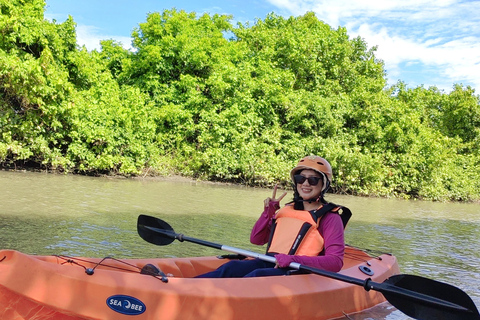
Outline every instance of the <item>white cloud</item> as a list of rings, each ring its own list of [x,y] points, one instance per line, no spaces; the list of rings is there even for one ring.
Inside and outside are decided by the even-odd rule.
[[[478,37],[469,36],[459,39],[453,39],[447,40],[443,38],[436,38],[428,40],[417,39],[399,35],[393,35],[389,29],[384,27],[378,31],[373,29],[367,24],[363,24],[355,31],[355,35],[358,35],[365,39],[369,45],[378,45],[377,56],[384,60],[390,83],[395,83],[398,79],[403,80],[402,73],[401,64],[410,63],[416,63],[425,66],[425,69],[436,70],[436,74],[432,74],[432,80],[427,83],[409,83],[412,85],[417,85],[424,84],[428,86],[434,85],[447,91],[451,89],[452,85],[456,83],[470,84],[475,88],[480,88],[480,43]],[[434,78],[438,76],[442,77],[442,83],[436,83]]]
[[[92,26],[77,24],[76,29],[77,43],[80,47],[84,46],[90,51],[95,50],[99,51],[101,48],[100,41],[113,39],[121,43],[124,48],[128,50],[133,50],[132,43],[131,45],[132,40],[130,37],[120,36],[107,35],[103,34],[100,28]],[[45,19],[51,21],[63,21],[67,19],[67,16],[63,14],[59,14],[45,13]]]
[[[130,37],[118,36],[114,36],[101,34],[101,30],[98,28],[93,26],[77,25],[76,31],[77,35],[77,44],[81,46],[85,46],[89,51],[94,50],[101,50],[100,41],[113,39],[121,43],[124,48],[129,50],[133,50],[131,43],[132,39]]]
[[[442,0],[393,0],[389,1],[379,0],[268,0],[271,4],[289,12],[293,15],[301,15],[308,11],[314,11],[319,19],[336,28],[340,25],[345,26],[351,37],[361,36],[369,46],[378,46],[376,56],[385,62],[390,84],[394,83],[399,79],[415,86],[423,84],[427,87],[433,85],[448,91],[456,83],[468,84],[480,90],[480,1]],[[418,74],[414,73],[412,65],[418,67]],[[408,72],[402,69],[405,65],[410,67]],[[428,81],[417,82],[420,78]]]

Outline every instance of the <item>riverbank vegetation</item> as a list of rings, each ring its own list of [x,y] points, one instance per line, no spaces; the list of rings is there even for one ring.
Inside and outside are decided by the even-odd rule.
[[[331,162],[334,172],[333,192],[360,195],[393,196],[439,200],[471,201],[480,199],[480,99],[473,88],[455,84],[450,94],[433,87],[410,88],[402,82],[387,88],[384,64],[362,38],[351,38],[344,27],[335,29],[319,20],[313,13],[287,18],[271,14],[253,24],[232,25],[230,16],[189,13],[173,9],[151,14],[132,31],[133,50],[129,51],[113,40],[103,40],[101,50],[90,51],[76,44],[76,25],[72,17],[61,23],[44,19],[44,0],[0,0],[0,163],[5,167],[21,166],[83,174],[160,175],[178,174],[207,180],[237,182],[249,185],[270,185],[277,182],[288,184],[288,172],[301,157],[311,154],[322,155]]]

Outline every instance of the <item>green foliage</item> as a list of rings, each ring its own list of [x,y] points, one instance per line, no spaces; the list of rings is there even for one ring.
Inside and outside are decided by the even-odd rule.
[[[156,145],[155,111],[153,112],[145,94],[138,89],[127,86],[121,88],[111,75],[117,70],[111,60],[117,61],[119,54],[113,49],[104,53],[90,52],[76,47],[75,23],[71,17],[61,25],[43,19],[44,0],[1,2],[2,21],[0,28],[2,36],[0,44],[0,121],[1,125],[0,160],[5,163],[88,173],[105,172],[114,172],[126,174],[138,173],[151,164],[157,164],[159,155]]]
[[[124,175],[177,173],[203,179],[238,182],[250,185],[290,184],[288,172],[300,157],[310,154],[322,155],[331,162],[334,172],[333,191],[337,193],[461,201],[478,200],[480,196],[480,151],[480,104],[473,88],[456,85],[448,95],[433,87],[408,89],[403,82],[387,89],[383,63],[361,38],[350,39],[345,28],[333,29],[310,13],[288,19],[272,14],[252,24],[232,26],[230,16],[189,13],[173,9],[151,14],[132,33],[133,51],[129,51],[113,40],[101,41],[102,51],[89,51],[76,45],[75,22],[71,16],[63,23],[46,21],[43,15],[45,4],[43,0],[0,0],[0,162],[5,166],[19,165],[87,174],[111,173]]]

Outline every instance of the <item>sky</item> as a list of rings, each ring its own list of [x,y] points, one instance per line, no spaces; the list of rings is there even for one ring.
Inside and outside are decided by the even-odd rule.
[[[100,49],[99,40],[114,39],[121,42],[125,48],[131,48],[131,32],[141,23],[145,22],[148,14],[174,8],[191,12],[197,12],[198,16],[204,13],[233,15],[232,24],[239,22],[253,24],[256,19],[263,19],[272,12],[285,17],[300,16],[309,11],[314,12],[318,18],[334,28],[345,27],[351,39],[359,36],[365,40],[369,48],[377,46],[375,57],[384,61],[389,86],[401,81],[410,88],[435,86],[446,93],[450,92],[455,84],[474,87],[476,95],[480,93],[480,0],[309,0],[159,0],[46,0],[45,17],[50,20],[54,19],[59,23],[63,22],[71,15],[77,25],[77,41],[80,46],[85,45],[89,50]]]

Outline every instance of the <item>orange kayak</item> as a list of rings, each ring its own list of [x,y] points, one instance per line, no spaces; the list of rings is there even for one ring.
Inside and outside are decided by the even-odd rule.
[[[84,319],[119,320],[127,319],[140,320],[207,319],[211,320],[258,319],[266,320],[273,319],[331,319],[363,310],[385,301],[382,294],[372,290],[367,292],[363,287],[313,274],[269,277],[226,279],[196,279],[192,277],[214,269],[229,260],[212,257],[141,259],[111,259],[77,258],[61,256],[33,256],[10,250],[2,250],[0,254],[0,320]],[[359,249],[347,247],[344,267],[340,273],[360,279],[370,278],[376,282],[381,282],[400,271],[395,256],[384,254],[378,257],[373,257]],[[140,273],[140,269],[147,263],[157,265],[168,277],[168,283],[157,277]]]

